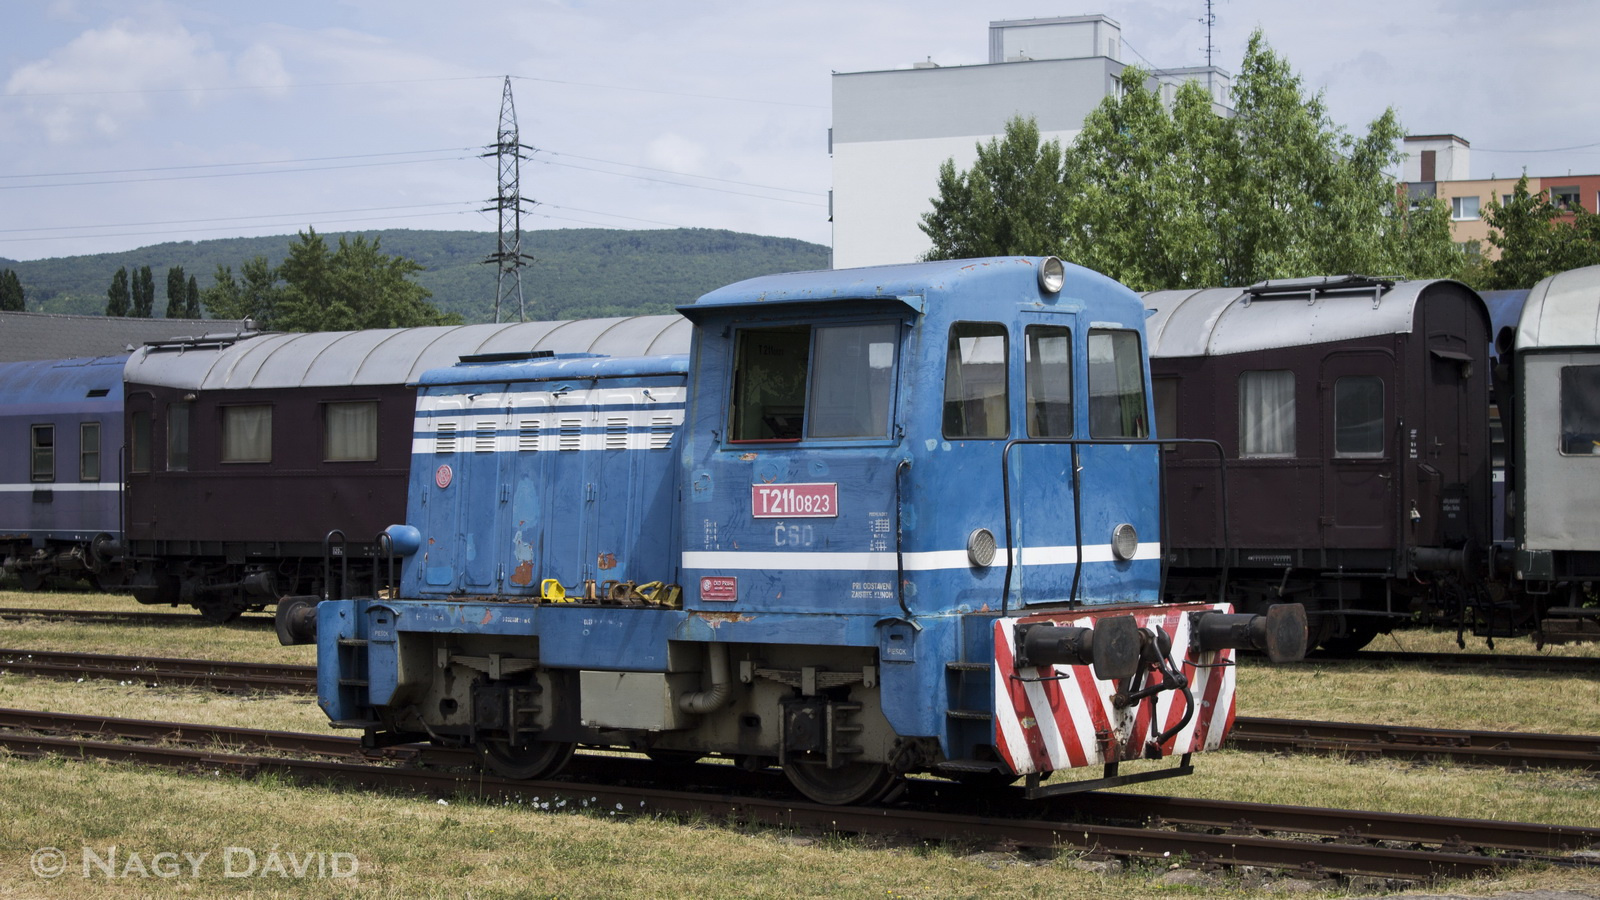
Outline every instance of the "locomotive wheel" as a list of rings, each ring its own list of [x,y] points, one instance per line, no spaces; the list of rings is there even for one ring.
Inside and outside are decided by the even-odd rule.
[[[18,572],[18,576],[20,580],[22,589],[29,592],[34,592],[41,589],[45,580],[44,576],[35,570],[25,569]]]
[[[830,769],[822,762],[792,758],[782,766],[785,774],[794,787],[811,800],[826,805],[855,805],[871,803],[883,798],[898,784],[899,778],[882,763],[849,763],[837,768]]]
[[[560,770],[573,756],[576,745],[571,742],[545,741],[535,740],[514,748],[506,739],[485,739],[478,743],[477,748],[484,765],[495,774],[513,780],[532,780],[550,776]]]

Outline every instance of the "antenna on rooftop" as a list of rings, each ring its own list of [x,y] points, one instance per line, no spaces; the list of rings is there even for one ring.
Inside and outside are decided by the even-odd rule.
[[[524,201],[520,193],[520,161],[527,158],[522,151],[534,149],[520,144],[512,93],[510,75],[505,77],[497,140],[483,156],[496,156],[498,164],[498,193],[491,206],[483,210],[499,212],[498,244],[496,252],[483,261],[498,265],[498,280],[493,322],[500,323],[502,303],[515,295],[519,321],[527,321],[520,270],[535,259],[521,252],[520,217]]]
[[[1197,21],[1206,26],[1206,44],[1202,49],[1206,56],[1206,67],[1213,67],[1213,55],[1216,49],[1213,43],[1212,34],[1216,19],[1213,9],[1214,0],[1205,0],[1205,14]]]

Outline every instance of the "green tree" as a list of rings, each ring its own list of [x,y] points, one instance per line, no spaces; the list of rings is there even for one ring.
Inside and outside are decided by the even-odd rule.
[[[188,277],[185,292],[185,304],[183,317],[190,319],[200,319],[202,315],[201,296],[196,277],[192,275]]]
[[[1045,255],[1053,252],[1058,242],[1055,226],[1065,192],[1060,178],[1061,148],[1055,141],[1041,143],[1037,124],[1031,119],[1015,118],[1007,124],[1004,136],[977,147],[977,161],[969,171],[957,173],[952,159],[942,163],[938,178],[939,194],[933,198],[933,210],[923,215],[921,227],[934,243],[927,259],[939,259],[1007,255]]]
[[[19,277],[14,270],[8,268],[0,271],[0,311],[25,311],[26,307],[25,293]]]
[[[142,266],[133,273],[132,288],[132,301],[129,313],[131,317],[149,318],[153,316],[155,291],[153,275],[150,266]]]
[[[240,278],[236,280],[231,267],[218,265],[213,284],[198,295],[211,317],[221,319],[251,319],[257,328],[264,330],[273,328],[283,290],[276,270],[270,264],[266,256],[257,255],[241,265]]]
[[[186,304],[186,281],[184,271],[181,266],[174,266],[167,269],[166,292],[167,302],[165,314],[165,318],[185,318]]]
[[[1395,183],[1385,172],[1399,161],[1397,143],[1403,132],[1392,110],[1385,110],[1361,136],[1351,136],[1329,119],[1320,93],[1307,96],[1300,79],[1257,31],[1252,37],[1231,94],[1233,116],[1218,115],[1209,93],[1195,81],[1181,85],[1169,110],[1161,101],[1145,71],[1130,66],[1121,75],[1123,90],[1091,112],[1075,142],[1055,156],[1052,143],[1040,147],[1032,123],[1012,123],[1004,138],[979,148],[979,162],[968,173],[957,173],[951,161],[940,174],[940,193],[923,225],[935,245],[930,258],[1021,252],[1054,252],[1141,289],[1248,284],[1265,279],[1348,272],[1423,277],[1453,276],[1464,270],[1468,258],[1450,242],[1447,215],[1428,203],[1414,209],[1400,202]],[[1026,244],[989,239],[1002,215],[973,185],[989,182],[996,167],[1019,192],[998,201],[1024,211],[1034,228]]]
[[[1485,207],[1484,218],[1489,227],[1488,242],[1500,251],[1498,257],[1486,266],[1487,274],[1481,286],[1486,289],[1527,289],[1545,277],[1559,272],[1600,263],[1600,215],[1587,211],[1580,205],[1571,209],[1556,207],[1545,191],[1530,193],[1526,174],[1519,179],[1508,202],[1492,200]]]
[[[129,315],[131,302],[130,284],[126,267],[122,267],[114,274],[112,282],[107,292],[108,300],[105,315],[113,317],[125,317]]]
[[[460,323],[460,316],[442,313],[427,302],[430,292],[409,278],[424,267],[411,259],[382,253],[378,238],[368,242],[363,236],[340,238],[337,250],[330,252],[323,238],[312,229],[302,232],[278,271],[286,286],[273,327],[288,331],[311,331],[406,327]]]

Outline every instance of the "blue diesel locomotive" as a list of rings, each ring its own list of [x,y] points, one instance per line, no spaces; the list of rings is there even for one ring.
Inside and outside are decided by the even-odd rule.
[[[617,357],[547,352],[479,355],[424,375],[418,389],[407,522],[386,531],[403,568],[395,597],[322,601],[315,610],[320,702],[336,726],[362,729],[373,746],[421,739],[477,747],[491,770],[522,779],[554,774],[578,745],[625,748],[676,761],[720,754],[755,768],[778,764],[802,794],[825,804],[883,799],[911,771],[994,784],[1027,775],[1033,796],[1186,773],[1190,753],[1219,746],[1234,717],[1234,649],[1252,645],[1282,658],[1304,651],[1304,612],[1285,606],[1269,617],[1234,616],[1225,603],[1161,604],[1158,444],[1150,439],[1149,379],[1140,298],[1111,279],[1052,258],[1003,258],[771,276],[739,282],[679,309],[695,325],[689,355]],[[1119,760],[1170,757],[1178,765],[1119,775]],[[1052,771],[1104,765],[1101,776],[1044,785]],[[290,637],[312,631],[289,609]]]

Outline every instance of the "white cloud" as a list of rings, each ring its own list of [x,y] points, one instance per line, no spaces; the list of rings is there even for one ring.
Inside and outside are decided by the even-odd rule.
[[[149,28],[124,19],[103,27],[85,31],[47,57],[20,66],[6,82],[6,94],[27,96],[30,113],[43,124],[51,142],[70,141],[92,131],[111,136],[119,132],[128,120],[148,115],[154,105],[152,91],[181,91],[213,87],[227,82],[228,64],[223,54],[214,49],[206,36],[193,34],[180,25]]]

